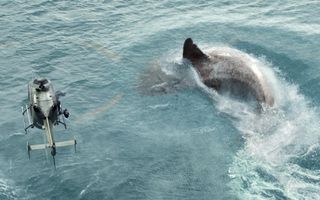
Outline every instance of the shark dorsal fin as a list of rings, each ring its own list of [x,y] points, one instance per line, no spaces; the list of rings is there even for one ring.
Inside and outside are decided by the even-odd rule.
[[[185,58],[191,61],[192,63],[200,61],[206,61],[208,58],[208,56],[201,51],[196,44],[194,44],[191,38],[189,38],[185,40],[183,48],[183,58]]]

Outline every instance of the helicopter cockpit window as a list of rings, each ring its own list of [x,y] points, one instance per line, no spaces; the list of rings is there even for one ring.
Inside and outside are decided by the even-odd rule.
[[[48,80],[44,78],[45,79],[38,79],[40,80],[36,79],[34,80],[33,83],[39,85],[40,83],[44,84],[48,83]]]
[[[48,80],[46,79],[39,79],[41,80],[35,79],[33,83],[37,85],[38,85],[37,91],[46,91],[48,88],[48,84],[47,86]]]

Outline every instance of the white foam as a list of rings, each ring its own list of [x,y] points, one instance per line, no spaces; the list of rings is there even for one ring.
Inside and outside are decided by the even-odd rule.
[[[277,191],[286,196],[292,199],[299,199],[303,198],[312,199],[319,199],[320,195],[313,191],[319,191],[320,187],[314,184],[308,183],[307,179],[311,177],[316,180],[320,180],[320,174],[300,167],[292,163],[292,160],[306,154],[313,149],[319,148],[320,128],[318,122],[320,118],[318,114],[308,101],[300,92],[296,85],[290,84],[283,79],[277,79],[270,63],[268,63],[261,57],[256,65],[270,82],[276,97],[277,108],[267,108],[264,113],[258,114],[251,113],[249,108],[247,114],[242,114],[243,108],[235,106],[230,109],[226,109],[224,103],[216,104],[220,110],[238,118],[239,120],[234,122],[235,126],[245,139],[245,146],[236,156],[230,170],[229,174],[232,179],[232,188],[237,192],[244,191],[246,195],[240,194],[245,199],[267,199],[268,195],[276,194],[272,192],[266,196],[262,195],[271,191]],[[268,175],[275,178],[277,181],[267,181],[257,171],[257,169],[264,169]],[[304,172],[306,181],[293,175]],[[250,186],[243,191],[242,186],[244,182]]]

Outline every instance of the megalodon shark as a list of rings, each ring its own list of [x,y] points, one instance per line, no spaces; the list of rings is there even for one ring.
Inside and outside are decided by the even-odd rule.
[[[271,107],[274,105],[275,100],[270,86],[267,80],[267,78],[259,68],[250,66],[246,60],[240,56],[236,56],[215,51],[204,54],[196,44],[194,44],[191,38],[185,40],[183,48],[183,58],[189,60],[198,73],[203,83],[207,86],[219,92],[227,91],[231,93],[235,93],[238,95],[242,93],[250,94],[261,104],[265,104]]]

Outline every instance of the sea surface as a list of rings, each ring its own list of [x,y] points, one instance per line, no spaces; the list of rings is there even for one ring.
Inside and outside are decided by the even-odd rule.
[[[288,1],[232,0],[210,1],[193,0],[161,1],[150,0],[122,1],[85,0],[80,1],[33,0],[1,0],[0,5],[0,200],[20,199],[91,199],[156,200],[165,199],[244,200],[269,199],[316,200],[320,198],[320,1],[316,0]],[[189,36],[205,51],[215,48],[231,49],[248,58],[248,65],[253,65],[264,73],[268,80],[275,96],[275,106],[258,112],[246,101],[219,94],[203,85],[196,71],[182,57],[183,42]],[[66,96],[60,99],[71,115],[67,120],[68,130],[60,126],[54,129],[56,141],[77,138],[77,152],[67,147],[57,149],[55,171],[49,151],[33,151],[29,161],[26,145],[44,143],[43,130],[33,128],[25,135],[20,106],[27,104],[27,85],[33,78],[46,77],[52,81],[56,90],[66,91]]]

